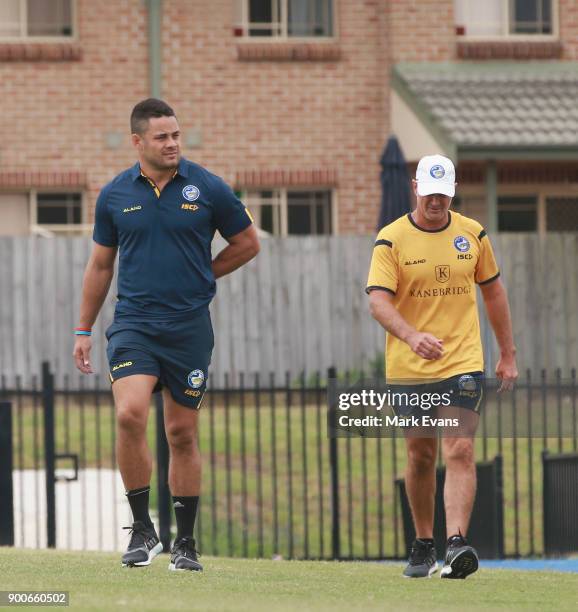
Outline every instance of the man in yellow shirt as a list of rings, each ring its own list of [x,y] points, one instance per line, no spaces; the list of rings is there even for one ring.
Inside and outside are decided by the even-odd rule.
[[[386,371],[388,386],[391,382],[396,390],[448,394],[449,402],[434,409],[437,417],[457,417],[461,427],[460,437],[442,437],[442,450],[446,467],[444,496],[448,539],[442,578],[464,578],[478,569],[477,552],[465,541],[476,490],[476,477],[473,440],[483,400],[484,365],[476,300],[476,283],[480,286],[489,319],[500,347],[500,355],[495,374],[502,381],[500,391],[510,389],[518,376],[508,302],[488,236],[480,223],[449,210],[455,191],[455,169],[451,160],[438,154],[421,158],[413,181],[417,204],[414,211],[385,227],[379,232],[374,248],[366,291],[369,295],[371,314],[387,332]],[[408,428],[406,434],[408,461],[406,483],[416,534],[404,577],[429,577],[437,570],[433,532],[437,436]],[[424,413],[420,405],[407,405],[394,407],[396,413],[407,417]]]

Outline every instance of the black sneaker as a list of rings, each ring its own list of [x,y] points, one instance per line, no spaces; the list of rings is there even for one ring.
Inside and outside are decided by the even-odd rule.
[[[436,556],[436,551],[434,543],[416,539],[412,544],[408,564],[402,575],[407,578],[427,578],[437,571],[438,567]]]
[[[122,567],[146,566],[161,552],[163,547],[156,533],[154,526],[147,527],[142,521],[135,521],[131,527],[125,527],[122,529],[130,529],[131,537],[127,550],[122,558]]]
[[[184,537],[174,542],[171,552],[171,558],[168,570],[175,571],[182,570],[199,571],[203,570],[202,566],[198,561],[198,554],[195,548],[195,540],[191,537]]]
[[[479,565],[479,561],[477,553],[473,547],[468,545],[467,541],[460,535],[456,535],[449,538],[448,541],[444,565],[441,571],[441,578],[458,579],[464,579],[469,575],[477,571]]]

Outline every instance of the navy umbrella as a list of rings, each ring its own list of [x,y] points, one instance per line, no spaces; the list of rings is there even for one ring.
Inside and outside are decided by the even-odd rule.
[[[378,230],[411,211],[411,201],[410,180],[407,170],[406,162],[398,141],[395,136],[390,136],[380,161],[382,168],[380,179],[382,190],[381,204],[378,225]]]

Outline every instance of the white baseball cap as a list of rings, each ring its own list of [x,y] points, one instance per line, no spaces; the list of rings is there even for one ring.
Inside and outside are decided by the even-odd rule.
[[[421,158],[418,164],[416,173],[417,189],[418,195],[423,196],[434,194],[442,194],[453,198],[455,194],[455,170],[453,162],[448,158],[441,155],[429,155]]]

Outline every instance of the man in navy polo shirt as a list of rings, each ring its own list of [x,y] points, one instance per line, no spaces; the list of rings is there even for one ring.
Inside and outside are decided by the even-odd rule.
[[[169,480],[178,531],[171,553],[170,570],[201,570],[192,536],[200,491],[201,459],[197,442],[197,425],[214,341],[208,307],[216,291],[215,279],[230,273],[252,259],[259,251],[258,239],[248,211],[223,180],[180,156],[180,129],[172,108],[159,99],[146,99],[135,106],[131,115],[132,141],[140,161],[113,179],[101,192],[96,205],[93,250],[85,272],[74,356],[79,371],[90,374],[91,329],[111,285],[117,250],[119,254],[118,297],[113,324],[107,330],[110,376],[117,413],[117,459],[134,519],[129,546],[122,560],[122,566],[146,566],[162,549],[148,511],[152,461],[146,440],[146,425],[152,392],[163,389],[166,432],[170,450]],[[230,243],[212,260],[211,245],[216,229]]]

